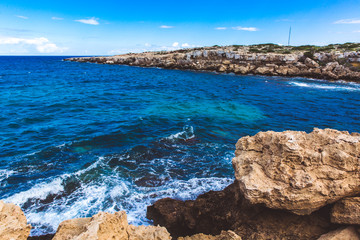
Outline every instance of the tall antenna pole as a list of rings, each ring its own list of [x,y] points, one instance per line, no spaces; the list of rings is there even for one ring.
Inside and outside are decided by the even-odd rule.
[[[291,34],[291,25],[289,31],[288,45],[289,46],[290,46]]]

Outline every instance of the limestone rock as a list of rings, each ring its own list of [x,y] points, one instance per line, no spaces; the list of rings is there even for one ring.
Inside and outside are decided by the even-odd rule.
[[[264,204],[270,208],[288,210],[300,215],[309,214],[321,207],[345,197],[354,195],[360,192],[360,136],[352,135],[348,133],[330,129],[321,130],[316,128],[310,133],[293,131],[277,132],[270,131],[266,132],[260,132],[254,136],[240,138],[236,145],[235,157],[232,162],[235,172],[235,176],[244,195],[252,204]]]
[[[343,228],[339,229],[328,233],[321,236],[318,240],[360,240],[359,234],[353,226],[349,226],[351,227]]]
[[[202,233],[191,236],[181,237],[178,238],[178,240],[241,240],[241,237],[234,232],[229,230],[230,231],[223,231],[218,235],[214,236],[212,235],[208,235],[202,234]]]
[[[315,61],[307,57],[304,62],[307,67],[314,68],[318,68],[319,66],[319,64]]]
[[[113,214],[104,212],[100,212],[97,214],[90,218],[80,218],[63,221],[59,226],[53,240],[109,240],[107,239],[116,240],[169,240],[171,239],[170,235],[165,228],[152,226],[138,226],[128,225],[126,213],[124,211],[120,211]]]
[[[5,203],[0,200],[0,236],[1,240],[26,240],[30,234],[31,226],[32,225],[28,224],[25,216],[20,207],[10,203]]]
[[[331,220],[333,223],[344,224],[355,224],[360,225],[360,197],[354,197],[350,198],[346,198],[339,201],[334,204],[331,215]]]
[[[169,233],[166,229],[167,228],[156,226],[137,226],[129,225],[127,231],[129,236],[128,240],[171,240],[171,237]]]

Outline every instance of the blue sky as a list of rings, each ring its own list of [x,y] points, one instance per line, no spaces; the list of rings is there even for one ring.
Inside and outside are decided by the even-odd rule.
[[[210,1],[122,1],[108,0],[100,1],[66,0],[58,1],[0,0],[0,55],[110,55],[122,53],[152,50],[166,50],[198,46],[269,43],[287,44],[289,26],[292,26],[292,45],[299,45],[310,44],[323,45],[331,43],[360,42],[360,1],[325,1],[321,0],[263,1]]]

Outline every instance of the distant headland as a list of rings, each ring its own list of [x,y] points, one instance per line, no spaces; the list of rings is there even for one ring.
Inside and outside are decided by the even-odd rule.
[[[242,45],[218,46],[182,49],[173,51],[161,51],[155,52],[133,53],[104,57],[81,57],[64,59],[69,61],[99,63],[100,64],[115,64],[146,67],[157,67],[169,69],[197,70],[212,71],[224,73],[232,73],[244,75],[249,74],[276,76],[301,77],[306,77],[333,80],[342,80],[360,82],[360,43],[347,43],[343,44],[332,44],[325,46],[303,45],[305,46],[282,46],[274,44]]]

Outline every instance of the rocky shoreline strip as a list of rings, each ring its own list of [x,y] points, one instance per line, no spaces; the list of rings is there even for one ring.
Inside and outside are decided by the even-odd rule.
[[[125,211],[113,213],[100,212],[92,217],[67,220],[60,224],[55,236],[32,237],[28,239],[81,240],[112,240],[158,240],[162,239],[197,240],[263,240],[267,239],[302,240],[337,240],[341,239],[360,240],[360,134],[330,129],[315,129],[310,133],[295,131],[273,132],[260,132],[253,136],[247,136],[238,140],[234,157],[232,161],[236,180],[222,191],[211,191],[201,195],[195,200],[182,201],[169,198],[161,199],[148,207],[147,216],[156,226],[138,226],[128,225]],[[28,238],[31,227],[26,221],[25,215],[18,206],[0,201],[0,236],[5,240],[15,239],[24,240]]]
[[[360,82],[360,48],[350,48],[343,45],[331,45],[323,47],[308,46],[292,47],[285,47],[272,44],[262,44],[264,45],[241,46],[236,45],[221,47],[217,46],[173,51],[134,53],[105,57],[78,57],[65,59],[66,61],[87,62],[102,64],[115,64],[145,67],[156,67],[170,69],[213,71],[224,73],[233,73],[243,75],[251,74],[260,75],[294,77],[303,77],[332,80],[343,80],[347,81]]]

